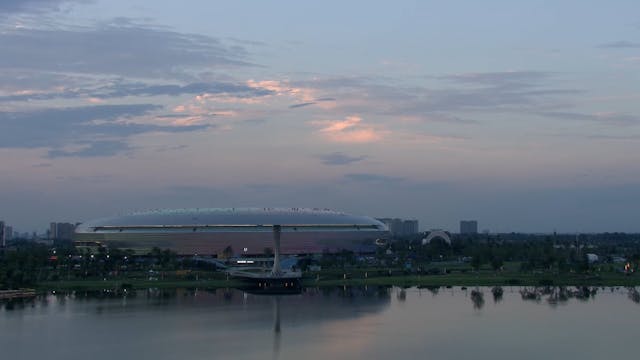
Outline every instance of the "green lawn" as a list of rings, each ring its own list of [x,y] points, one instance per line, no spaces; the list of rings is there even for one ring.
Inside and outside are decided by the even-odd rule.
[[[37,291],[64,290],[94,290],[124,288],[138,289],[155,288],[218,288],[237,287],[243,284],[236,280],[128,280],[77,280],[50,282],[44,282],[37,285]]]
[[[303,286],[335,286],[390,285],[406,287],[415,286],[484,286],[511,285],[534,286],[544,285],[563,286],[640,286],[640,277],[635,275],[627,276],[623,274],[606,272],[596,275],[572,274],[565,274],[555,275],[551,273],[524,273],[512,271],[505,271],[497,273],[490,270],[482,270],[478,272],[454,272],[444,275],[402,275],[398,270],[392,271],[392,275],[388,277],[388,271],[359,270],[355,271],[335,270],[306,275],[303,279]],[[201,276],[205,280],[179,279],[149,280],[128,278],[105,280],[77,280],[49,282],[40,283],[37,287],[38,291],[59,290],[91,290],[125,288],[137,289],[154,288],[219,288],[238,287],[243,284],[239,280],[220,278],[220,273],[212,273],[211,276]],[[347,279],[343,277],[347,272]]]

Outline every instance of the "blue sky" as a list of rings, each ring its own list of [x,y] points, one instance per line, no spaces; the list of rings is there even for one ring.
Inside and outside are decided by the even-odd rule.
[[[396,2],[194,1],[179,2],[117,1],[10,0],[0,3],[0,164],[0,218],[22,230],[43,229],[49,221],[77,221],[148,208],[262,206],[324,207],[373,216],[418,218],[423,229],[442,228],[455,231],[460,219],[478,219],[481,230],[541,232],[639,231],[640,195],[640,17],[636,1],[521,1],[400,1]]]

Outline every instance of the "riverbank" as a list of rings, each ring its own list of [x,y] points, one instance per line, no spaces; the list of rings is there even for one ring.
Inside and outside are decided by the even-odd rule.
[[[341,286],[397,286],[401,287],[422,286],[507,286],[511,285],[532,286],[640,286],[640,276],[607,273],[599,275],[566,274],[558,275],[510,273],[505,274],[495,273],[467,273],[465,274],[428,275],[403,275],[349,278],[339,278],[323,276],[308,277],[302,278],[302,285],[306,287]],[[135,279],[81,280],[42,282],[36,288],[38,292],[58,290],[91,290],[110,289],[181,288],[222,288],[241,287],[245,284],[241,281],[234,279],[205,279],[200,280],[183,280],[179,279],[157,280]]]
[[[36,297],[36,291],[33,289],[19,289],[17,290],[0,290],[0,300],[7,300]]]
[[[482,274],[448,274],[446,275],[426,275],[422,276],[416,275],[363,278],[340,279],[313,281],[305,281],[304,285],[326,286],[346,285],[350,286],[369,285],[389,285],[405,287],[416,286],[507,286],[511,285],[532,286],[640,286],[640,277],[609,274],[601,276],[590,276],[571,274],[552,276],[548,276],[521,274],[498,274],[494,275]]]

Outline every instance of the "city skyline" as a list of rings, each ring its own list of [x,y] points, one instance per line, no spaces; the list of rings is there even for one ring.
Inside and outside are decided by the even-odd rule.
[[[460,219],[474,219],[493,232],[640,232],[637,216],[640,209],[640,115],[638,111],[640,62],[640,5],[633,1],[598,2],[570,1],[560,3],[491,1],[481,3],[385,2],[328,2],[309,4],[288,1],[243,3],[192,1],[185,4],[137,1],[11,0],[0,3],[0,105],[0,220],[24,232],[44,228],[51,222],[78,222],[140,210],[159,208],[220,207],[319,207],[378,217],[416,218],[424,228],[458,229]]]

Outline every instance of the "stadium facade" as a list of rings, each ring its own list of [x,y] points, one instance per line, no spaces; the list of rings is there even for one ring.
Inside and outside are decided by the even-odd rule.
[[[352,215],[327,209],[289,208],[204,208],[194,209],[158,210],[135,213],[90,221],[79,225],[76,229],[74,239],[77,245],[89,245],[113,247],[132,250],[138,254],[145,254],[155,247],[162,249],[169,249],[183,255],[215,255],[220,256],[231,251],[233,255],[255,255],[264,254],[273,249],[273,233],[276,226],[281,236],[281,254],[306,254],[349,250],[357,252],[365,252],[375,249],[375,244],[387,238],[389,234],[386,225],[370,217]]]

